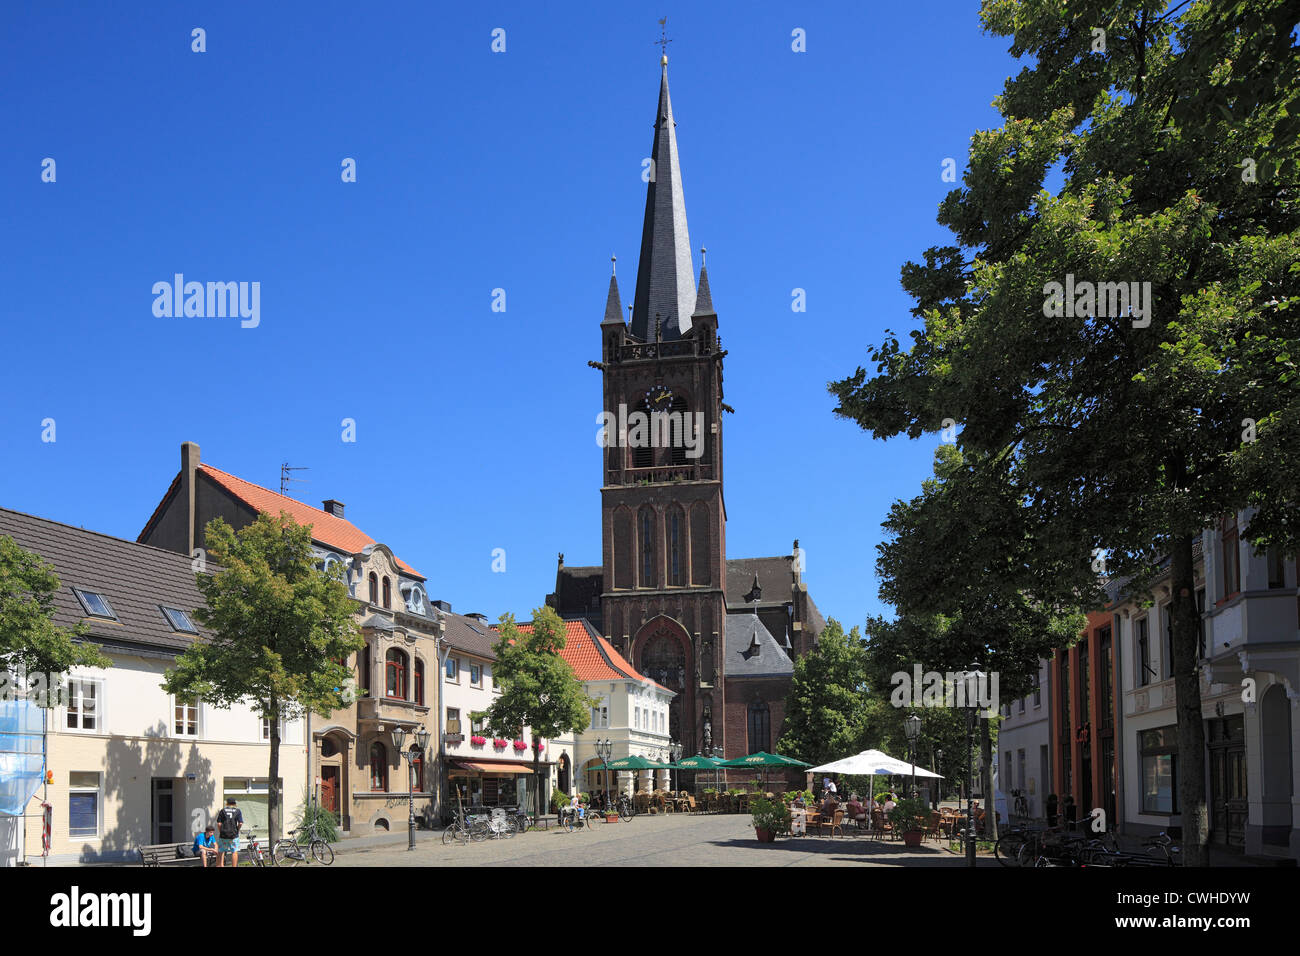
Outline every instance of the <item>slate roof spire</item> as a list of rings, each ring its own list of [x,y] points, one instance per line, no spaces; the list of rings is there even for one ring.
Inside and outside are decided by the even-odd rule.
[[[615,273],[612,269],[606,307],[602,325],[613,324],[623,326],[621,299]],[[611,262],[616,263],[616,257],[611,257]]]
[[[655,316],[659,317],[662,341],[677,340],[690,329],[696,301],[693,264],[686,217],[675,131],[667,77],[667,56],[661,58],[662,73],[651,158],[651,175],[648,185],[636,286],[632,310],[631,334],[643,341],[653,341]]]

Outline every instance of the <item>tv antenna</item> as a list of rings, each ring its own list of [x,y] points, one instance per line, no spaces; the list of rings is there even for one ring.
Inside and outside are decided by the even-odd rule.
[[[289,487],[291,483],[307,483],[309,480],[292,477],[291,472],[301,470],[309,470],[308,466],[291,466],[288,462],[284,462],[280,467],[281,476],[280,479],[280,493],[287,496],[289,493]]]

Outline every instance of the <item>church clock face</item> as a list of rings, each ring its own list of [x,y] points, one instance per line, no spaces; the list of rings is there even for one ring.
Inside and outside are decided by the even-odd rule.
[[[665,385],[656,385],[646,391],[645,396],[646,405],[652,411],[665,411],[669,409],[673,398],[672,390]]]

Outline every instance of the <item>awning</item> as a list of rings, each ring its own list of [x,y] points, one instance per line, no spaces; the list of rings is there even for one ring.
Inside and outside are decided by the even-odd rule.
[[[452,770],[460,770],[491,775],[530,775],[534,772],[531,764],[522,764],[515,762],[504,762],[498,763],[463,761],[452,761]],[[546,763],[541,763],[540,767],[550,766]]]

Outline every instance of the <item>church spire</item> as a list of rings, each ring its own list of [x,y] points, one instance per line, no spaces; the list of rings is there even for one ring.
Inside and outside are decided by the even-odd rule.
[[[616,324],[623,327],[621,299],[615,273],[612,268],[611,276],[604,318],[601,325]],[[611,257],[611,262],[616,264],[616,257]]]
[[[662,73],[652,152],[636,286],[632,310],[631,334],[645,342],[655,338],[653,326],[657,315],[661,324],[660,337],[665,341],[675,340],[691,328],[691,316],[695,310],[696,293],[673,117],[667,77],[667,56],[661,58]]]
[[[702,316],[716,315],[711,299],[711,295],[708,278],[707,268],[704,262],[706,249],[702,248],[702,263],[695,305],[692,315]]]

